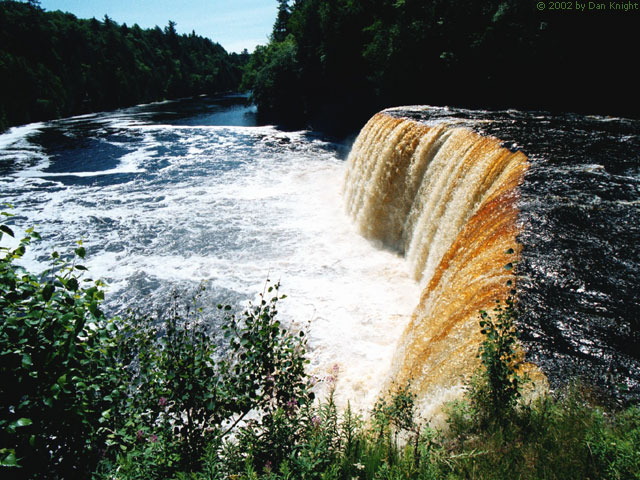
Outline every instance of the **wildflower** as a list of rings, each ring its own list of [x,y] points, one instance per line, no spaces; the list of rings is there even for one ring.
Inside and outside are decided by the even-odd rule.
[[[312,375],[312,376],[309,377],[309,383],[311,387],[315,386],[315,385],[317,382],[317,377]]]
[[[149,442],[153,443],[157,442],[158,438],[156,434],[154,434],[149,437]]]
[[[336,376],[338,375],[340,368],[339,363],[338,365],[337,363],[333,365],[332,370],[333,375]]]
[[[160,397],[158,401],[158,405],[162,407],[162,406],[166,406],[168,402],[167,398],[163,397]]]
[[[272,469],[272,462],[269,460],[266,461],[264,468],[265,472],[270,473]]]
[[[136,440],[141,440],[143,438],[144,434],[142,430],[138,430],[136,433]]]
[[[311,420],[313,427],[318,428],[321,423],[321,419],[320,417],[316,415],[317,416],[313,416]]]
[[[296,408],[297,406],[298,405],[296,400],[292,398],[286,403],[286,406],[287,408],[292,410]]]
[[[356,463],[352,465],[356,468],[356,469],[360,471],[364,469],[366,467],[362,464],[360,463]]]

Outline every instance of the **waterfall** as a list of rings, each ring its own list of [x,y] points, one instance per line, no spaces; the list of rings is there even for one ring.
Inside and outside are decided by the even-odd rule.
[[[422,400],[443,396],[442,392],[455,391],[478,364],[477,353],[481,337],[478,324],[478,310],[490,310],[497,299],[505,300],[509,293],[508,279],[515,283],[513,270],[504,269],[506,264],[516,262],[521,249],[518,243],[518,188],[528,167],[528,160],[525,154],[504,149],[498,139],[479,135],[468,129],[445,123],[431,125],[381,112],[374,116],[361,131],[350,153],[344,187],[346,207],[362,235],[404,255],[416,280],[420,282],[421,293],[409,324],[399,340],[389,377],[398,385],[409,383]]]

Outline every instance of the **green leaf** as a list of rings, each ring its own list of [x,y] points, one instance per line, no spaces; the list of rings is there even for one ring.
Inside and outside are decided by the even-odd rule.
[[[66,286],[67,289],[72,291],[76,291],[77,290],[79,285],[77,279],[73,277],[67,281]]]
[[[0,467],[20,467],[15,456],[15,453],[12,452],[7,455],[3,457],[0,457],[1,458],[0,463]]]
[[[50,283],[47,283],[44,287],[42,291],[43,299],[47,302],[50,300],[55,289],[54,285]]]
[[[96,317],[100,317],[102,316],[102,312],[99,309],[98,304],[96,301],[92,301],[88,306],[89,311]]]
[[[84,247],[81,246],[75,249],[76,256],[77,254],[79,257],[84,259],[86,254],[86,251]]]
[[[14,237],[14,232],[7,226],[3,224],[1,224],[0,227],[0,231],[1,231],[12,237]]]
[[[31,419],[27,418],[21,418],[11,424],[15,427],[23,427],[28,426],[33,424],[33,422]]]
[[[33,363],[30,355],[25,353],[22,357],[22,366],[26,368],[33,365]]]

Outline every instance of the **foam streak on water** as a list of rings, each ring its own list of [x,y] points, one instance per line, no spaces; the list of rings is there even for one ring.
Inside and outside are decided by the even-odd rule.
[[[340,369],[338,387],[341,397],[360,407],[370,405],[381,386],[397,340],[408,321],[418,291],[401,258],[394,253],[377,249],[358,235],[344,212],[341,190],[345,167],[335,144],[306,132],[284,132],[272,127],[258,127],[241,115],[251,115],[251,108],[234,106],[218,111],[230,125],[219,125],[221,119],[199,108],[197,114],[172,115],[185,105],[168,103],[69,119],[11,131],[0,139],[1,198],[16,205],[16,231],[35,224],[45,240],[33,248],[25,260],[28,269],[44,270],[47,256],[54,249],[69,251],[81,237],[88,252],[87,264],[93,277],[103,277],[109,284],[107,303],[113,312],[127,305],[163,307],[173,287],[195,287],[200,280],[208,281],[207,302],[243,302],[261,292],[266,278],[282,281],[282,292],[289,297],[280,305],[283,318],[295,326],[308,329],[311,351],[310,373],[325,377],[336,363]]]

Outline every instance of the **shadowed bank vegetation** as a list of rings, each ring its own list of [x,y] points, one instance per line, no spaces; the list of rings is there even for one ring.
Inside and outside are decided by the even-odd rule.
[[[136,23],[132,26],[120,25],[105,16],[103,21],[78,19],[70,13],[42,11],[37,2],[24,3],[10,0],[1,0],[0,5],[0,132],[8,126],[172,98],[237,90],[241,74],[241,68],[250,54],[229,54],[218,44],[192,33],[188,35],[177,35],[175,22],[170,22],[165,28],[141,29]]]
[[[244,83],[253,89],[259,112],[264,118],[297,124],[306,122],[333,129],[357,129],[375,112],[385,107],[410,104],[450,105],[474,108],[511,108],[638,116],[637,108],[629,102],[635,90],[632,68],[633,46],[638,44],[637,24],[639,12],[628,10],[585,11],[571,10],[553,10],[552,2],[544,2],[545,8],[540,11],[535,0],[279,0],[280,8],[269,45],[257,48]]]
[[[87,272],[81,262],[87,253],[80,243],[73,256],[52,253],[50,270],[37,277],[14,264],[40,235],[30,229],[15,248],[2,247],[0,262],[0,379],[0,474],[7,479],[48,478],[145,479],[387,479],[640,478],[640,409],[603,408],[588,389],[578,387],[525,402],[519,394],[526,379],[520,369],[514,332],[515,306],[511,299],[491,312],[481,312],[480,327],[485,337],[479,352],[483,364],[469,384],[465,397],[447,407],[446,425],[436,430],[421,415],[409,386],[398,386],[377,402],[366,421],[348,408],[339,412],[333,400],[334,375],[319,380],[305,375],[306,343],[304,333],[286,330],[277,319],[277,305],[285,297],[278,292],[278,285],[267,286],[257,302],[236,316],[229,307],[218,306],[226,317],[223,337],[213,335],[201,317],[198,296],[186,304],[175,298],[160,319],[131,314],[124,318],[107,318],[99,308],[104,295],[101,282],[86,278]],[[316,380],[329,383],[331,395],[316,403],[311,389]],[[1,236],[15,235],[6,222],[0,226]]]

